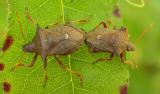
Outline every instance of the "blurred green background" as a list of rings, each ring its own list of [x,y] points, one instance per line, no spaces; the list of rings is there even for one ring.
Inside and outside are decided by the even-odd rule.
[[[138,64],[138,69],[133,70],[132,68],[130,71],[130,76],[131,74],[130,81],[129,90],[129,94],[160,94],[160,41],[160,8],[159,3],[160,5],[160,0],[144,0],[145,5],[143,6],[145,7],[137,7],[128,3],[127,0],[119,0],[120,2],[120,7],[123,19],[123,21],[124,25],[128,27],[128,30],[130,35],[130,39],[134,42],[136,39],[144,30],[149,24],[154,23],[154,25],[146,32],[142,38],[136,45],[136,52],[132,53],[131,57],[132,61]],[[128,0],[130,1],[136,4],[137,4],[141,5],[141,1],[143,0]]]
[[[136,69],[130,69],[130,75],[131,75],[129,84],[128,93],[129,94],[160,94],[160,41],[160,8],[159,3],[160,5],[160,0],[144,0],[144,4],[145,3],[143,7],[138,7],[126,2],[128,0],[119,0],[119,5],[122,17],[123,17],[123,21],[124,25],[128,27],[129,34],[131,41],[135,41],[136,39],[144,30],[149,24],[154,23],[154,25],[146,32],[141,40],[136,45],[136,51],[132,53],[129,53],[129,59],[138,64],[138,68]],[[7,23],[8,25],[7,16],[7,4],[6,0],[0,0],[0,34],[4,34],[7,30]],[[141,0],[129,0],[132,2],[141,5]],[[4,37],[0,37],[1,40]]]

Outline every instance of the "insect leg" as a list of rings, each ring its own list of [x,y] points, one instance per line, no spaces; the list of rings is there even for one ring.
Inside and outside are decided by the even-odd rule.
[[[81,86],[82,86],[83,80],[83,78],[81,74],[75,71],[71,70],[63,65],[63,64],[57,56],[55,56],[56,61],[57,59],[57,64],[61,66],[60,67],[69,72],[73,74],[79,78],[81,82]]]
[[[25,14],[30,22],[35,26],[37,23],[35,20],[34,21],[31,15],[30,16],[27,6],[25,9]]]
[[[26,64],[18,63],[11,69],[13,71],[17,68],[21,66],[24,67],[32,67],[34,65],[38,55],[36,53],[32,60],[30,64]]]
[[[46,69],[47,65],[48,61],[47,63],[47,58],[45,58],[44,61],[44,70],[45,74],[43,87],[45,87],[47,82],[48,82],[48,74]]]
[[[53,28],[58,25],[60,24],[62,17],[61,15],[59,19],[57,19],[59,20],[54,23],[50,24],[46,26],[45,25],[45,29]]]
[[[121,61],[125,64],[130,65],[134,68],[137,68],[138,66],[136,64],[129,60],[126,61],[125,58],[125,52],[122,52],[120,55]]]
[[[45,29],[54,28],[52,27],[56,26],[60,24],[60,22],[56,22],[56,23],[49,25],[45,26]]]
[[[78,23],[76,22],[81,23],[85,23],[89,21],[85,19],[81,19],[81,20],[69,21],[69,23]]]
[[[124,63],[125,59],[125,52],[123,52],[120,54],[120,58],[123,63]]]
[[[96,60],[96,61],[91,64],[93,64],[97,63],[101,61],[108,61],[113,60],[111,59],[115,56],[113,55],[115,54],[111,53],[110,58],[100,58]]]
[[[93,30],[94,30],[98,29],[102,24],[104,28],[107,28],[107,26],[105,22],[103,21],[99,23]]]
[[[117,29],[115,25],[110,21],[112,20],[107,19],[107,23],[111,25],[115,30]]]
[[[27,67],[32,67],[34,65],[38,55],[36,53],[32,60],[32,62],[28,65],[23,65]]]
[[[128,61],[124,61],[124,64],[130,65],[132,68],[138,68],[138,65],[130,60],[126,60]]]

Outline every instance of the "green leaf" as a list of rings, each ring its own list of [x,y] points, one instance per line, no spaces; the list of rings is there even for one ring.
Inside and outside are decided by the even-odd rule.
[[[1,31],[6,29],[7,23],[7,2],[3,0],[1,0],[0,3],[0,12],[1,10],[0,15],[0,29]]]
[[[4,41],[5,37],[6,33],[7,34],[6,30],[7,32],[7,2],[3,0],[1,0],[0,3],[0,35],[2,35],[0,38],[0,40],[1,40]],[[0,44],[0,45],[4,44],[0,41]]]
[[[48,82],[45,88],[43,88],[44,74],[41,57],[39,57],[34,67],[30,68],[26,68],[22,67],[17,69],[13,72],[10,70],[17,62],[27,64],[31,62],[33,55],[32,53],[25,53],[22,51],[22,47],[25,43],[23,39],[22,35],[20,31],[20,27],[17,19],[16,12],[20,15],[20,19],[22,23],[22,27],[25,39],[27,40],[27,42],[31,41],[35,33],[35,27],[27,19],[24,13],[25,11],[25,7],[28,7],[29,11],[31,15],[40,25],[43,29],[47,25],[58,22],[61,17],[61,23],[63,24],[69,21],[72,21],[84,19],[88,19],[90,21],[82,25],[81,23],[74,24],[75,27],[84,29],[87,33],[91,30],[98,24],[103,20],[105,21],[107,17],[115,20],[112,22],[118,26],[122,25],[122,21],[118,19],[116,20],[112,16],[112,12],[118,1],[116,0],[57,0],[10,0],[10,12],[11,10],[9,21],[9,35],[12,35],[14,39],[14,43],[8,51],[0,55],[1,58],[0,61],[5,64],[5,70],[0,73],[0,82],[7,81],[11,84],[11,89],[10,94],[119,94],[119,90],[120,86],[124,85],[126,81],[130,77],[126,65],[122,64],[118,57],[116,57],[110,62],[103,62],[92,65],[91,63],[97,59],[101,57],[106,57],[110,54],[99,53],[92,55],[89,53],[87,47],[83,44],[79,50],[73,54],[66,56],[61,56],[60,58],[64,64],[66,66],[71,69],[81,73],[84,78],[83,86],[80,86],[80,82],[78,78],[62,69],[56,64],[53,56],[48,58],[49,60],[47,68],[48,74],[49,75]],[[3,92],[2,88],[0,91]]]

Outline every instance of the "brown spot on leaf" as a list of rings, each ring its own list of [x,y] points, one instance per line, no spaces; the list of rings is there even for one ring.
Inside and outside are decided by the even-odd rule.
[[[12,45],[13,41],[13,37],[9,35],[8,35],[4,43],[2,48],[0,49],[4,52]]]
[[[9,82],[3,82],[3,88],[4,92],[7,92],[5,93],[10,92],[11,88],[11,86]]]
[[[4,64],[2,63],[0,63],[0,71],[3,71],[4,69]]]
[[[116,6],[113,11],[113,15],[119,18],[121,18],[120,10],[118,6]]]
[[[120,94],[128,94],[128,84],[126,84],[122,86],[120,88]]]

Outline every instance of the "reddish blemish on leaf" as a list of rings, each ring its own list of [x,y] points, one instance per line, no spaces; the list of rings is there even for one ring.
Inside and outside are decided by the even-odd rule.
[[[4,92],[7,92],[5,93],[10,92],[11,88],[11,86],[9,82],[3,82],[3,88]]]
[[[7,36],[7,37],[4,43],[2,48],[1,48],[3,52],[5,51],[12,45],[13,41],[13,37],[11,36]]]
[[[3,71],[4,69],[4,64],[2,63],[0,63],[0,71]]]
[[[118,6],[116,6],[113,11],[113,15],[119,18],[121,18],[120,10]]]
[[[120,94],[128,94],[128,85],[126,84],[120,87]]]

